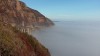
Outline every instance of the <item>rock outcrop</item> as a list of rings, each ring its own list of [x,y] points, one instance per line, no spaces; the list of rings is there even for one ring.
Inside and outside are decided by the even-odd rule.
[[[41,27],[45,26],[49,26],[53,25],[53,22],[47,18],[39,12],[36,10],[30,8],[25,5],[26,4],[18,0],[0,0],[0,21],[11,24],[13,26],[20,30],[20,31],[30,33],[35,27],[39,27],[43,26]]]

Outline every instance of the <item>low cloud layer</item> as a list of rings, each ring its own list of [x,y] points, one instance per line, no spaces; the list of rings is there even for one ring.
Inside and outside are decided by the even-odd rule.
[[[33,33],[36,37],[37,35],[37,39],[48,48],[49,48],[50,51],[52,56],[99,56],[100,54],[100,33],[99,35],[100,31],[100,27],[99,23],[95,22],[56,22],[56,25],[53,27],[46,29],[38,31],[34,33]]]

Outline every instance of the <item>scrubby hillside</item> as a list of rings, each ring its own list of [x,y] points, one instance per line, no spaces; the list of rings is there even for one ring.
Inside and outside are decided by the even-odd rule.
[[[37,41],[33,36],[27,34],[31,33],[31,31],[35,28],[37,28],[43,26],[43,27],[45,26],[49,26],[53,25],[53,22],[49,19],[47,18],[39,12],[26,6],[24,3],[18,0],[0,0],[0,56],[50,56],[50,54],[47,48],[46,48]]]
[[[29,35],[28,35],[25,33],[23,33],[17,30],[13,27],[12,26],[2,22],[0,22],[0,56],[50,56],[49,51],[48,53],[48,49],[47,49],[42,45],[33,37]]]

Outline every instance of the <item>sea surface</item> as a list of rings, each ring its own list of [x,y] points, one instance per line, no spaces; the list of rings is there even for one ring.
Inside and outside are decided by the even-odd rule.
[[[55,26],[42,29],[34,31],[33,34],[39,41],[40,42],[46,47],[48,48],[51,54],[51,56],[100,56],[100,22],[96,21],[98,22],[94,21],[96,22],[90,22],[86,21],[88,22],[84,21],[86,22],[80,21],[65,21],[60,22],[55,22]]]

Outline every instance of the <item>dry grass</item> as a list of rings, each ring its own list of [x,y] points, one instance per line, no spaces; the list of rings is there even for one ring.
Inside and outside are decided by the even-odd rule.
[[[19,31],[14,27],[11,26],[7,24],[7,25],[2,22],[0,22],[0,56],[50,56],[50,55],[47,49],[42,45],[37,41],[39,40],[35,40],[37,39],[32,36],[27,34],[28,33],[23,33]]]

